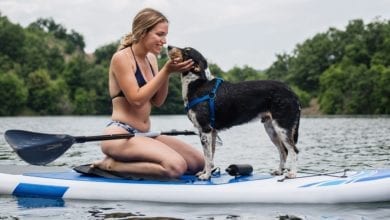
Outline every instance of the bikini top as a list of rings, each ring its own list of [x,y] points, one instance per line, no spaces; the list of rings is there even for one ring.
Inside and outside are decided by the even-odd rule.
[[[145,85],[147,83],[143,76],[143,75],[140,69],[134,54],[132,47],[130,47],[132,53],[134,58],[135,64],[136,62],[136,67],[135,76],[139,87],[141,87]],[[113,99],[117,97],[125,97],[125,96],[122,90],[118,93],[118,94],[110,98]],[[151,64],[149,60],[148,61],[148,62],[150,66],[152,73],[153,76],[155,76],[152,65]]]

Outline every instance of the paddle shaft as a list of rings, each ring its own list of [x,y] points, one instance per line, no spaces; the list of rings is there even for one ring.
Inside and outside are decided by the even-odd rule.
[[[196,133],[192,131],[188,131],[184,130],[186,131],[177,131],[157,132],[139,133],[133,134],[129,133],[123,134],[102,135],[94,136],[78,136],[74,137],[76,143],[81,143],[93,141],[113,140],[116,139],[126,139],[138,136],[155,137],[161,135],[196,135]]]

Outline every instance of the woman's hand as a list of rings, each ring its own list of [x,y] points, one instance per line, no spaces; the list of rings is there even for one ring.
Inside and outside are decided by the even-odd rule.
[[[179,72],[184,72],[188,71],[192,68],[194,63],[191,59],[186,61],[180,62],[180,59],[175,59],[173,60],[168,60],[164,67],[168,73]]]

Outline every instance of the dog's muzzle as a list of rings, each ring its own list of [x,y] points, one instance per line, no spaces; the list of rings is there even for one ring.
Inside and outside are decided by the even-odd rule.
[[[169,56],[171,60],[173,60],[181,62],[183,61],[183,54],[182,54],[180,49],[176,48],[169,48],[168,46],[168,56]]]

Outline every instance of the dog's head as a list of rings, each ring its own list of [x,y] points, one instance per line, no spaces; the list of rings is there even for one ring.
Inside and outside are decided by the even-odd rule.
[[[208,69],[208,65],[207,61],[200,52],[199,52],[193,48],[189,47],[181,48],[170,46],[168,46],[168,54],[171,60],[172,59],[177,59],[180,61],[185,61],[191,59],[193,60],[194,64],[193,68],[187,72],[182,72],[183,76],[187,75],[188,73],[192,73],[198,75],[200,78],[204,78],[210,80],[210,78],[213,78],[210,73]]]

